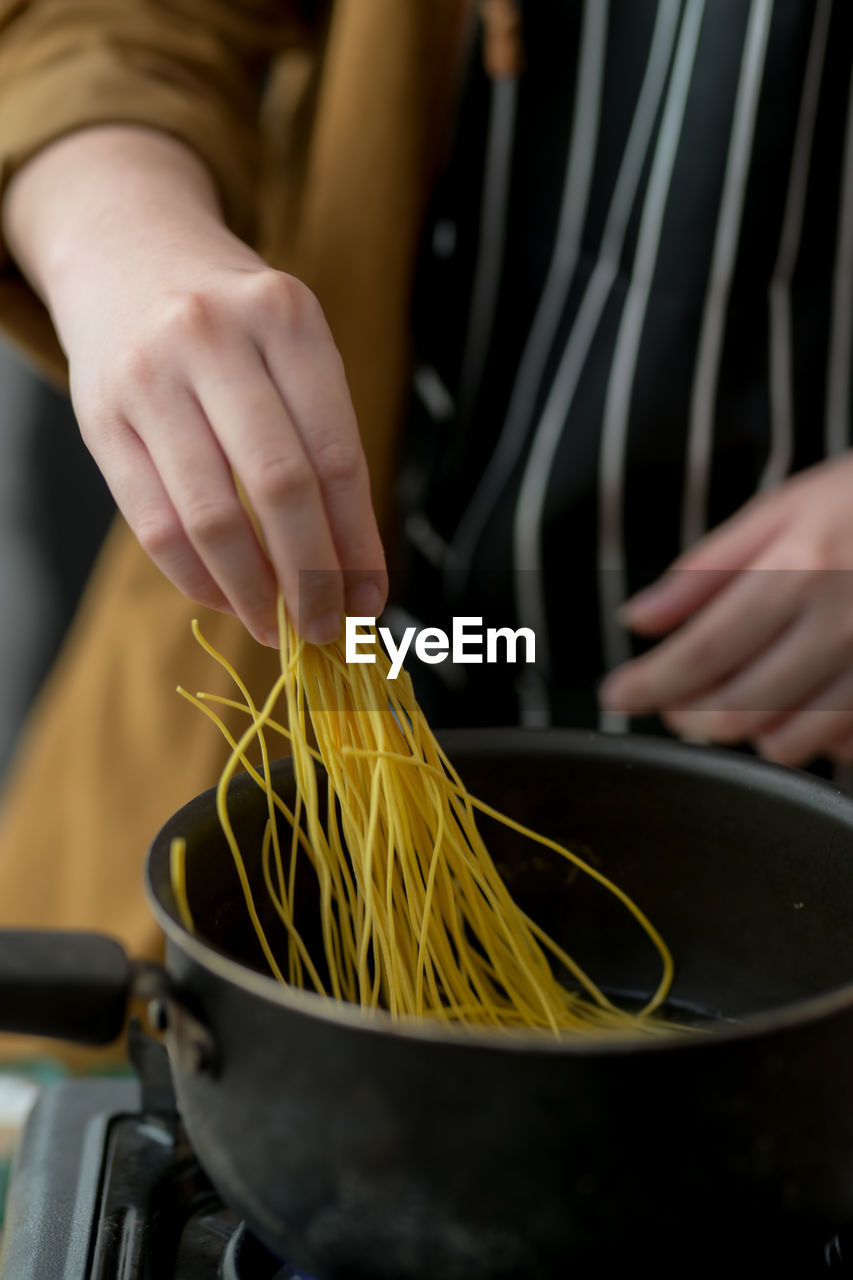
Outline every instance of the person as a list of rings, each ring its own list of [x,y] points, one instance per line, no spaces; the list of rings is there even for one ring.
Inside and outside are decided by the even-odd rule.
[[[80,427],[123,512],[21,752],[0,828],[0,899],[4,921],[108,925],[138,951],[156,948],[156,932],[136,887],[142,850],[164,817],[214,778],[222,747],[169,693],[175,682],[212,686],[210,667],[189,650],[189,620],[201,602],[209,637],[263,688],[273,670],[273,603],[278,586],[309,641],[336,635],[344,612],[378,614],[389,591],[385,564],[403,420],[407,447],[399,488],[404,511],[405,611],[512,609],[513,621],[532,620],[545,653],[531,679],[426,694],[466,720],[514,716],[527,723],[585,722],[603,671],[604,728],[657,712],[675,732],[719,742],[745,741],[784,763],[853,759],[850,593],[845,575],[853,566],[849,390],[853,168],[850,11],[834,0],[703,4],[703,0],[467,4],[463,0],[273,3],[29,0],[0,7],[0,145],[6,258],[0,283],[0,321],[46,368],[67,373]],[[261,541],[248,520],[234,474],[258,517]]]

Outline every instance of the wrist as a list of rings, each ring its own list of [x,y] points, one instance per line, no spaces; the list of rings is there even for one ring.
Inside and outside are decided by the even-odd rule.
[[[188,147],[167,135],[134,126],[105,126],[79,131],[53,143],[30,160],[9,183],[2,209],[4,235],[21,269],[51,311],[60,332],[69,306],[75,308],[97,288],[98,280],[114,273],[124,276],[139,264],[148,272],[174,252],[233,238],[224,225],[213,180],[203,163]]]

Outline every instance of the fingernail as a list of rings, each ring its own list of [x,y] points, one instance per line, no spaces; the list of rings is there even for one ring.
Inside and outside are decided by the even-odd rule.
[[[309,621],[305,628],[305,637],[311,644],[322,645],[331,643],[339,637],[341,629],[341,616],[335,612],[329,612]]]
[[[270,628],[246,623],[247,629],[249,629],[256,642],[262,645],[267,646],[278,647],[278,636]]]
[[[380,615],[384,606],[384,597],[377,584],[373,581],[365,580],[354,586],[348,594],[347,606],[349,615],[375,618]]]

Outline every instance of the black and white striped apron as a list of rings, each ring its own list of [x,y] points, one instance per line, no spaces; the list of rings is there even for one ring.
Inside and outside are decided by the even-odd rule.
[[[421,696],[434,723],[625,725],[599,716],[594,690],[603,673],[641,648],[614,620],[614,608],[760,489],[849,446],[853,303],[853,3],[843,0],[528,0],[523,5],[526,69],[520,77],[489,80],[474,48],[446,170],[434,193],[415,293],[416,370],[401,490],[407,559],[406,585],[395,619],[445,627],[451,614],[480,615],[491,625],[530,626],[537,636],[537,668],[435,667],[415,673]]]

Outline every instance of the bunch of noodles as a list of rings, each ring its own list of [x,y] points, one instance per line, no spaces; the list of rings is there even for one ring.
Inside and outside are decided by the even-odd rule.
[[[370,1008],[383,1007],[393,1016],[429,1017],[483,1026],[582,1031],[655,1029],[662,1025],[647,1018],[664,1000],[672,979],[672,961],[664,942],[638,907],[613,883],[564,847],[530,830],[470,795],[429,729],[405,672],[395,681],[386,680],[390,663],[376,641],[376,664],[346,664],[341,643],[316,648],[299,640],[279,601],[281,672],[262,707],[256,707],[240,677],[192,624],[197,641],[230,673],[244,702],[178,690],[217,723],[233,750],[218,784],[218,811],[253,925],[271,972],[278,980]],[[477,810],[492,816],[525,838],[551,849],[618,898],[643,928],[661,956],[662,976],[657,990],[639,1015],[618,1009],[572,959],[511,898],[475,825]],[[241,763],[265,793],[268,815],[261,856],[265,889],[283,926],[281,945],[274,948],[262,926],[246,868],[227,811],[227,786]],[[317,879],[325,966],[319,966],[294,925],[296,867],[305,858]],[[290,743],[297,789],[293,812],[270,786],[268,733],[283,735]],[[185,845],[177,840],[172,847],[172,883],[185,925],[192,927],[185,875]],[[235,742],[210,704],[217,701],[244,710],[251,721],[243,737]],[[573,976],[579,990],[568,990],[553,975],[555,961]],[[263,768],[255,769],[245,754],[257,737]],[[278,701],[285,707],[281,721],[272,719]]]

